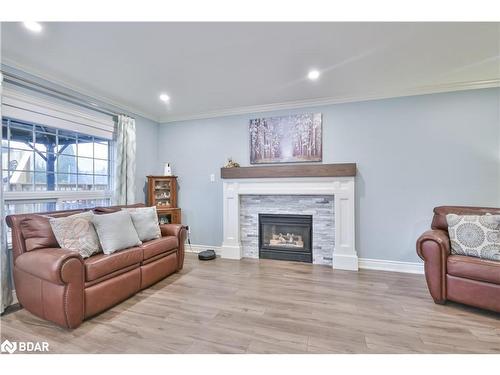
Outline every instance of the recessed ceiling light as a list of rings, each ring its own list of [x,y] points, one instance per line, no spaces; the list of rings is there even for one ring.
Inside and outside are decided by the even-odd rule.
[[[169,95],[165,94],[161,94],[159,97],[160,100],[164,102],[169,102],[170,100],[170,99]]]
[[[317,70],[310,70],[308,74],[308,78],[311,80],[317,80],[319,78],[320,74],[321,73]]]
[[[38,33],[42,31],[42,26],[40,23],[32,21],[26,21],[28,22],[23,22],[23,25],[30,31]]]

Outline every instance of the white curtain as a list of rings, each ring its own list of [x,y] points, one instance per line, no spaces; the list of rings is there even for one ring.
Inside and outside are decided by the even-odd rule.
[[[10,271],[10,260],[9,251],[7,247],[6,234],[6,230],[3,195],[3,174],[0,170],[0,216],[1,220],[0,225],[0,314],[4,312],[5,308],[12,303],[12,289]],[[3,88],[3,77],[0,72],[0,119],[1,117],[1,100]],[[0,165],[3,165],[2,157],[4,152],[0,152]]]
[[[0,173],[0,212],[1,216],[0,231],[0,281],[1,288],[0,295],[0,315],[12,302],[12,291],[10,271],[10,255],[7,247],[6,234],[6,229],[4,209],[3,198],[3,177]],[[1,155],[0,157],[0,164],[1,162]]]
[[[136,142],[135,119],[124,115],[119,115],[117,124],[115,150],[116,150],[115,157],[114,203],[120,205],[135,203],[135,185],[136,163],[135,155],[136,151]]]

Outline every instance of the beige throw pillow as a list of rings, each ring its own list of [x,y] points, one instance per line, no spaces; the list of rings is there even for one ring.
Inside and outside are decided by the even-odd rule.
[[[86,258],[102,251],[96,231],[92,222],[93,212],[90,211],[81,213],[65,217],[55,218],[50,218],[49,222],[55,237],[60,247],[66,249],[79,252],[82,257]]]
[[[466,255],[491,260],[500,261],[500,215],[464,215],[448,214],[446,217],[448,225],[448,230],[451,243],[451,253],[457,255]]]

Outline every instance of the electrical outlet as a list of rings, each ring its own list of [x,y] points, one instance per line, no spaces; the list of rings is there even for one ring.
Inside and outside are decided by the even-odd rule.
[[[210,176],[210,182],[215,182],[215,176],[216,175],[212,174]]]

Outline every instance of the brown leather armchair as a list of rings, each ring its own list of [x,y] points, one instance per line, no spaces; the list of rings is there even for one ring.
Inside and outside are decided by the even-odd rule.
[[[500,262],[459,255],[451,255],[446,215],[450,213],[462,215],[500,214],[500,208],[463,207],[459,206],[441,206],[434,208],[434,215],[431,226],[431,230],[425,232],[418,238],[416,246],[418,255],[424,260],[425,277],[431,295],[436,304],[445,304],[447,300],[458,302],[494,311],[500,312]]]
[[[108,255],[100,253],[84,259],[78,253],[59,248],[51,229],[47,216],[56,217],[67,216],[84,210],[72,210],[38,214],[7,215],[6,222],[12,230],[14,265],[13,271],[16,294],[21,305],[33,314],[67,328],[76,328],[86,319],[97,314],[122,301],[173,273],[182,269],[184,258],[184,247],[187,231],[182,225],[171,224],[161,225],[162,238],[145,242],[140,246],[127,249]],[[95,214],[104,214],[117,211],[123,206],[94,208]]]

